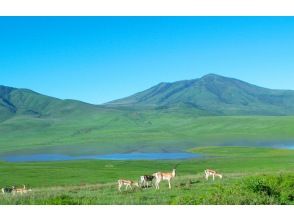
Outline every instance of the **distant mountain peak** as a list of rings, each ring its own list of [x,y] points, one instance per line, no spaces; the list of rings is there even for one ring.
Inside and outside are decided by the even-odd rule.
[[[207,115],[294,115],[294,91],[288,90],[276,90],[259,87],[237,79],[222,76],[214,73],[210,73],[200,78],[196,79],[165,83],[160,83],[148,89],[125,98],[106,103],[103,107],[135,109],[144,109],[181,111]],[[27,89],[18,89],[4,86],[0,86],[0,122],[15,115],[32,115],[38,117],[57,117],[71,113],[80,114],[82,108],[88,111],[96,111],[96,106],[75,101],[62,100],[42,95]]]
[[[228,77],[226,77],[218,74],[212,73],[208,73],[210,74],[207,74],[203,76],[200,78],[198,79],[201,80],[224,80],[233,79]]]
[[[205,75],[200,78],[217,78],[215,77],[220,78],[225,78],[223,76],[213,73],[209,73]]]
[[[106,105],[117,106],[149,108],[158,108],[165,109],[167,108],[185,110],[189,109],[200,110],[211,114],[226,115],[246,115],[250,114],[259,115],[281,115],[294,114],[294,91],[276,90],[268,89],[256,86],[240,80],[223,76],[213,73],[209,73],[197,79],[189,80],[184,80],[171,83],[161,83],[148,89],[125,98],[106,103]]]

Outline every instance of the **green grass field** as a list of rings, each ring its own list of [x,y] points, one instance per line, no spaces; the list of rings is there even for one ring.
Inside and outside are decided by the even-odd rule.
[[[294,150],[246,147],[199,147],[190,150],[205,155],[202,159],[175,161],[100,161],[96,160],[84,161],[21,163],[14,163],[0,162],[0,187],[25,184],[34,190],[26,195],[14,195],[6,194],[0,196],[0,204],[294,204]],[[177,169],[177,175],[172,184],[172,190],[167,189],[167,182],[162,182],[160,191],[156,191],[154,187],[147,189],[137,189],[118,192],[116,183],[119,178],[137,180],[140,175],[153,173],[157,171],[170,171],[177,163],[181,163]],[[204,180],[203,171],[207,168],[215,169],[224,175],[223,180],[209,181]]]
[[[56,119],[16,117],[0,123],[0,155],[9,154],[52,153],[73,154],[71,155],[138,151],[145,152],[172,151],[185,150],[192,147],[204,145],[233,145],[256,146],[265,145],[273,143],[294,143],[294,116],[203,116],[199,117],[192,114],[175,112],[145,111],[128,111],[108,110],[100,109],[99,114],[89,113],[84,117],[73,118],[72,116],[67,119],[60,120]]]

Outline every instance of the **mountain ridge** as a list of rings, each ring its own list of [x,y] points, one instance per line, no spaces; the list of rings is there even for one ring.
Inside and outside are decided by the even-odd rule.
[[[14,116],[19,116],[23,115],[28,116],[40,118],[41,117],[61,117],[65,116],[70,113],[74,113],[81,110],[80,109],[90,110],[95,108],[95,106],[75,100],[64,100],[44,95],[28,89],[21,89],[0,85],[0,121],[6,120]]]
[[[236,79],[214,74],[207,74],[200,78],[189,80],[182,80],[174,82],[162,82],[150,88],[127,97],[116,100],[100,105],[95,105],[75,100],[66,99],[64,100],[40,94],[28,89],[20,89],[7,86],[0,86],[0,121],[7,119],[16,115],[29,115],[33,117],[62,117],[68,114],[82,112],[83,114],[88,111],[96,111],[99,107],[108,109],[121,109],[138,110],[142,109],[179,111],[190,112],[197,114],[220,115],[294,115],[294,90],[281,90],[264,88]]]
[[[275,90],[261,87],[236,79],[222,76],[215,74],[209,74],[197,79],[177,81],[172,83],[160,83],[146,90],[127,97],[106,103],[106,105],[120,107],[126,106],[133,107],[151,107],[158,106],[177,109],[194,106],[196,108],[217,114],[230,115],[242,114],[275,115],[290,115],[294,114],[294,90]]]

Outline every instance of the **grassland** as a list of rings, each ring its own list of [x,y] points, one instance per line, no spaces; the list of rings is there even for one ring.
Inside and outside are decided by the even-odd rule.
[[[100,108],[99,114],[90,112],[83,117],[76,118],[71,116],[61,119],[63,120],[48,118],[15,117],[0,123],[0,154],[47,153],[82,154],[93,154],[119,152],[140,151],[144,152],[175,151],[184,150],[195,146],[206,145],[232,145],[257,146],[275,143],[294,143],[294,116],[197,116],[188,113],[157,111],[147,111],[112,110]]]
[[[20,185],[25,184],[34,190],[30,193],[22,196],[0,195],[0,204],[294,204],[294,151],[278,149],[245,147],[201,147],[190,150],[196,153],[200,153],[205,156],[201,159],[174,161],[80,161],[24,163],[14,163],[0,162],[0,186]],[[158,192],[154,188],[140,189],[118,192],[116,183],[117,179],[122,178],[137,180],[140,175],[151,173],[159,170],[168,171],[172,169],[176,163],[180,163],[177,169],[177,176],[173,182],[173,190],[168,190],[166,181],[161,184],[161,188]],[[213,168],[225,175],[223,180],[210,181],[206,182],[203,177],[203,171],[207,168]]]

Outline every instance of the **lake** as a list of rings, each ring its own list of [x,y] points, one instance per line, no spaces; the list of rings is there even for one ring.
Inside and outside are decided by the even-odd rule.
[[[294,150],[294,146],[288,146],[287,149],[291,149]]]
[[[199,154],[190,153],[182,152],[177,152],[173,153],[124,153],[116,154],[94,155],[72,156],[60,154],[41,154],[19,155],[12,155],[1,157],[0,159],[9,162],[31,162],[52,161],[56,161],[79,160],[171,160],[186,159],[199,158],[202,156]]]
[[[285,149],[294,150],[294,146],[276,146],[273,148],[281,149]]]

